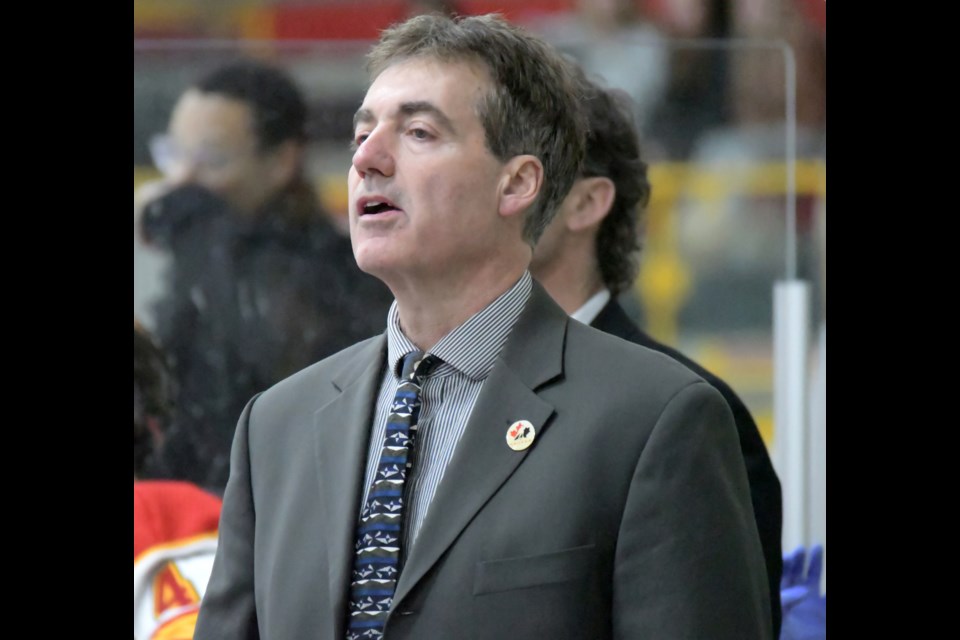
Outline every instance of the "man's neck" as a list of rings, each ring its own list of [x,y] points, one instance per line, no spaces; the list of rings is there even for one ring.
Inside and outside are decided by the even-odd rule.
[[[591,253],[582,257],[569,253],[564,253],[564,260],[555,260],[552,264],[539,266],[531,269],[533,277],[545,288],[547,292],[564,310],[568,315],[572,314],[605,286],[598,268],[596,266],[596,257]]]
[[[496,271],[485,270],[459,278],[435,278],[429,283],[418,282],[415,286],[392,287],[397,303],[401,328],[406,336],[420,349],[427,351],[442,338],[485,307],[515,284],[523,274],[527,266],[522,265],[515,268]]]

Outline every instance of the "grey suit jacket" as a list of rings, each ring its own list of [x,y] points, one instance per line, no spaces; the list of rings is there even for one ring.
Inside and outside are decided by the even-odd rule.
[[[385,631],[386,638],[443,639],[770,638],[769,596],[745,470],[730,410],[717,391],[675,360],[572,321],[535,283],[531,298],[487,381],[403,569]],[[250,638],[343,640],[353,545],[374,402],[384,366],[386,339],[380,336],[355,345],[279,383],[250,401],[238,423],[221,519],[219,548],[196,628],[197,640]],[[525,451],[512,451],[504,440],[509,425],[524,418],[537,428],[534,443]]]

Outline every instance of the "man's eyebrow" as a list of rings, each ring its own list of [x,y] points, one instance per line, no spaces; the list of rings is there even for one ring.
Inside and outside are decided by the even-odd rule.
[[[427,101],[414,101],[402,103],[396,111],[401,115],[407,117],[418,114],[426,114],[432,116],[440,127],[445,129],[452,133],[456,133],[456,129],[449,117],[433,104]],[[360,108],[355,114],[353,120],[354,130],[358,124],[374,122],[376,119],[372,112],[366,108]]]
[[[408,116],[418,114],[426,114],[432,116],[440,127],[445,129],[452,133],[456,133],[456,129],[450,119],[437,107],[433,104],[427,101],[414,101],[401,104],[398,110],[401,115]]]
[[[373,121],[374,119],[372,112],[368,109],[364,108],[360,108],[355,114],[353,120],[353,126],[355,130],[358,124],[362,122],[364,123]]]

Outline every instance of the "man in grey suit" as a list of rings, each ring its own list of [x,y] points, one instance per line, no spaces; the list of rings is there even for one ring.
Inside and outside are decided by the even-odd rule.
[[[348,348],[261,393],[249,402],[237,426],[222,516],[218,554],[198,622],[195,638],[401,638],[438,639],[770,638],[769,598],[744,467],[729,409],[716,389],[669,358],[571,321],[527,273],[533,246],[575,178],[583,153],[583,123],[570,70],[550,46],[497,18],[419,16],[385,32],[368,59],[373,81],[355,118],[355,153],[349,174],[351,238],[359,267],[383,280],[395,295],[385,334]],[[384,502],[403,515],[393,526],[373,524]],[[384,479],[399,471],[402,480],[393,494],[383,488]]]

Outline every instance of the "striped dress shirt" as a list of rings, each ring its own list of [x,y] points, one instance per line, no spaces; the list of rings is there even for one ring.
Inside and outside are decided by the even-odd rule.
[[[414,452],[414,463],[407,480],[402,557],[415,540],[447,466],[462,435],[484,383],[529,298],[533,282],[529,272],[525,272],[517,283],[487,306],[440,340],[427,353],[435,355],[443,361],[424,381],[421,391],[421,406]],[[369,447],[362,506],[371,487],[383,446],[386,423],[399,381],[399,367],[403,356],[418,349],[400,330],[397,304],[395,300],[388,313],[387,333],[388,347],[387,367],[380,387]]]

